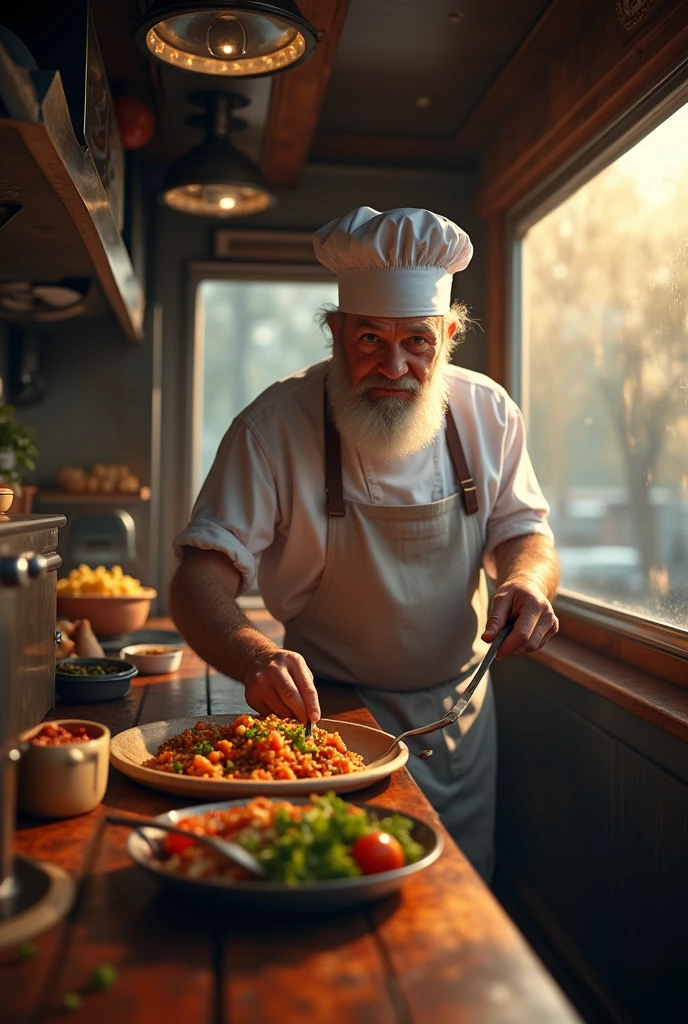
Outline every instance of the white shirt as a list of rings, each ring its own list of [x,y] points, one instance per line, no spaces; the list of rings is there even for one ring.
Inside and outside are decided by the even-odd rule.
[[[178,557],[184,545],[226,552],[243,578],[240,594],[257,582],[267,607],[278,620],[286,623],[300,614],[316,590],[325,566],[327,534],[323,423],[323,389],[328,359],[271,385],[235,419],[221,443],[214,462],[193,509],[191,522],[174,541]],[[503,388],[482,374],[450,365],[445,370],[450,387],[450,405],[477,488],[479,526],[484,543],[483,563],[488,575],[495,576],[494,549],[505,540],[534,533],[553,538],[547,522],[549,507],[538,485],[526,448],[524,424],[519,409]],[[443,429],[432,446],[404,459],[372,462],[342,440],[343,495],[358,502],[389,505],[428,504],[458,491]]]

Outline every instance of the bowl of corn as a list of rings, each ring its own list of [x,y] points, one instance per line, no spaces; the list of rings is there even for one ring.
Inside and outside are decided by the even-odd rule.
[[[156,589],[141,586],[140,581],[124,573],[120,565],[115,565],[110,570],[100,565],[94,569],[82,564],[76,569],[71,570],[68,577],[57,581],[57,611],[59,617],[74,620],[86,618],[90,621],[94,634],[101,637],[115,636],[136,631],[144,625],[149,615],[151,602],[157,595]]]

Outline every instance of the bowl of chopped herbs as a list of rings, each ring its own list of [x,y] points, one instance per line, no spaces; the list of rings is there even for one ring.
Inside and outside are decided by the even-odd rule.
[[[62,701],[68,703],[86,703],[106,701],[120,698],[126,696],[130,689],[131,681],[138,673],[137,667],[131,663],[119,659],[99,658],[71,658],[61,660],[56,663],[56,692]]]

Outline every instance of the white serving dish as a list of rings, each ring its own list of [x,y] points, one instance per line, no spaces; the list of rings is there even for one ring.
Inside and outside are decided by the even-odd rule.
[[[237,715],[201,716],[153,723],[126,730],[113,738],[110,750],[111,764],[136,781],[152,788],[185,796],[200,796],[208,799],[245,797],[298,795],[307,797],[310,793],[335,791],[339,793],[361,789],[380,781],[405,765],[410,752],[403,741],[376,767],[345,775],[321,778],[289,780],[210,779],[168,773],[143,766],[142,762],[155,756],[161,743],[187,729],[191,729],[199,722],[226,725],[234,721]],[[317,723],[319,728],[339,733],[348,749],[361,754],[365,764],[372,764],[386,751],[394,737],[378,729],[343,721],[324,719]]]

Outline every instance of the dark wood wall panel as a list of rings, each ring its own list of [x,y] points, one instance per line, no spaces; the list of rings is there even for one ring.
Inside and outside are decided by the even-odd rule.
[[[688,991],[684,979],[688,936],[688,755],[677,763],[673,746],[666,760],[657,751],[653,727],[639,731],[633,717],[591,693],[586,696],[585,715],[577,705],[577,688],[568,680],[531,661],[500,665],[494,673],[500,733],[497,886],[518,909],[527,932],[535,927],[557,952],[581,985],[588,989],[609,1019],[642,1024],[688,1020]]]
[[[457,136],[457,146],[463,151],[480,153],[479,214],[485,217],[514,205],[571,157],[685,58],[688,41],[688,6],[684,0],[667,0],[647,6],[647,14],[632,31],[623,26],[612,0],[556,0]]]

